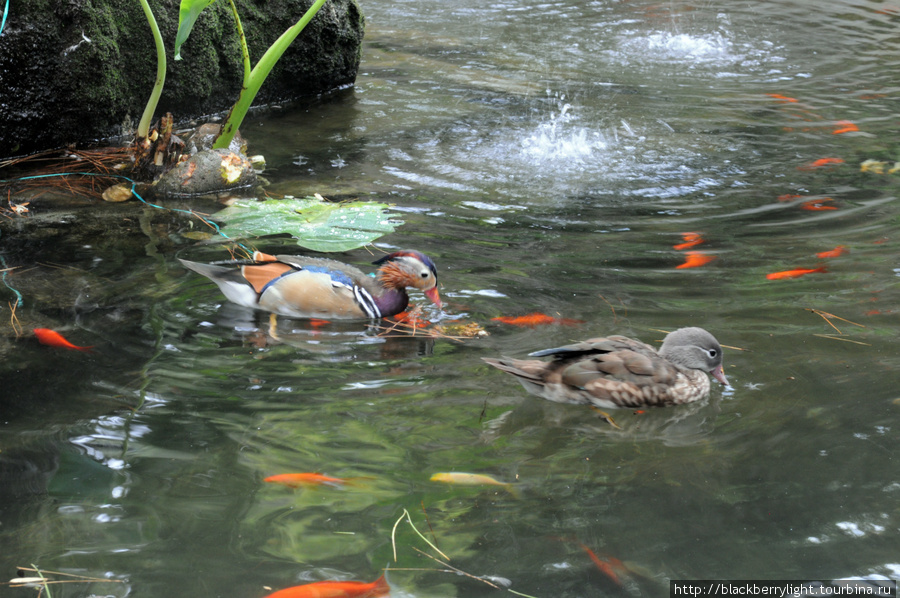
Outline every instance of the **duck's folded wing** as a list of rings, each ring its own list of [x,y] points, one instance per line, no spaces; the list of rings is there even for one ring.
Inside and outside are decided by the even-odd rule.
[[[630,350],[619,350],[596,355],[589,359],[578,360],[565,366],[561,372],[561,383],[579,388],[602,387],[605,381],[613,382],[618,387],[622,383],[638,387],[642,386],[665,385],[674,383],[678,375],[678,371],[674,366],[658,356],[650,356]]]
[[[622,336],[615,335],[608,337],[603,337],[590,339],[576,343],[555,348],[547,349],[528,354],[534,357],[552,356],[558,359],[565,358],[565,359],[577,357],[582,355],[601,354],[611,353],[622,350],[628,350],[643,354],[656,355],[656,349],[639,341]]]

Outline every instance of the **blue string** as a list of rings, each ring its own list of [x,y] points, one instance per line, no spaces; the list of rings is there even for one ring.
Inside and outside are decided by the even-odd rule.
[[[9,12],[9,0],[6,0],[2,21],[0,21],[0,34],[2,34],[7,18],[7,16]]]
[[[7,278],[9,273],[7,263],[4,256],[0,253],[0,264],[3,270],[0,274],[0,280],[2,280],[3,284],[17,296],[16,307],[22,306],[24,303],[23,295],[15,288],[8,283]]]
[[[0,180],[0,183],[64,176],[93,176],[122,179],[132,184],[131,191],[136,198],[146,205],[158,209],[184,213],[198,218],[206,224],[212,227],[218,234],[234,243],[252,255],[253,251],[241,243],[235,241],[223,232],[218,224],[209,220],[190,210],[179,208],[169,208],[152,203],[144,199],[136,190],[137,182],[123,175],[82,172],[74,172],[27,176],[9,180]],[[7,282],[7,267],[5,257],[0,253],[0,261],[3,271],[0,275],[0,281],[16,295],[18,300],[17,306],[21,306],[25,303],[22,294]]]

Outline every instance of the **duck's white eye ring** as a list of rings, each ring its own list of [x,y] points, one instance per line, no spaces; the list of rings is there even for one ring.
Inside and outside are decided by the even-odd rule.
[[[714,358],[718,355],[718,351],[715,349],[709,349],[708,351],[708,355],[712,358]]]
[[[423,272],[420,274],[421,278],[425,279],[428,278],[429,274],[428,272]]]

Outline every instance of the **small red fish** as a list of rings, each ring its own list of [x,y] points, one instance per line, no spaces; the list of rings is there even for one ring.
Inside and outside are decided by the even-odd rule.
[[[376,598],[388,595],[391,589],[383,575],[372,583],[349,581],[325,581],[291,587],[280,590],[268,595],[264,598]]]
[[[809,163],[804,165],[798,166],[798,170],[814,170],[823,167],[832,165],[836,165],[844,163],[844,160],[839,158],[821,158]]]
[[[705,242],[700,233],[692,232],[682,233],[683,243],[672,246],[676,250],[684,250],[695,246]]]
[[[803,197],[802,195],[790,194],[784,194],[777,197],[778,202],[785,202],[792,201],[796,199],[799,199]]]
[[[351,482],[355,478],[339,478],[327,476],[319,473],[288,473],[269,476],[264,479],[265,482],[278,483],[293,488],[298,488],[302,486],[317,486],[326,485],[338,487],[342,486]]]
[[[820,267],[813,269],[805,269],[801,268],[785,271],[776,272],[767,274],[766,278],[770,280],[792,279],[813,273],[824,273],[828,270],[824,267]]]
[[[676,269],[682,269],[700,267],[716,259],[717,257],[699,252],[687,252],[686,255],[685,262],[677,266]]]
[[[828,205],[824,202],[833,202],[833,198],[823,198],[821,199],[810,200],[802,203],[800,207],[801,209],[809,211],[814,211],[837,210],[838,206]]]
[[[820,252],[815,255],[819,258],[835,258],[840,256],[847,252],[846,246],[838,245],[832,250]]]
[[[610,559],[608,562],[601,559],[587,546],[579,542],[579,546],[585,551],[596,567],[618,586],[622,588],[623,584],[621,580],[614,569],[615,566],[617,568],[622,567],[622,563],[616,559]]]
[[[840,126],[831,133],[833,134],[840,134],[859,131],[859,127],[850,121],[843,120],[835,123]]]
[[[426,328],[430,323],[430,322],[419,317],[413,313],[404,311],[393,316],[393,319],[397,321],[405,324],[414,328]]]
[[[774,98],[783,102],[790,103],[795,103],[799,101],[797,99],[779,94],[773,93],[768,93],[767,96]]]
[[[93,346],[78,346],[73,344],[67,340],[59,333],[53,330],[44,328],[35,328],[33,331],[37,339],[41,344],[54,347],[59,347],[86,352],[90,352]]]
[[[583,323],[583,321],[575,319],[553,317],[539,312],[535,312],[527,315],[515,317],[509,316],[504,316],[492,318],[493,320],[516,326],[533,328],[539,325],[544,325],[557,324],[571,326]]]

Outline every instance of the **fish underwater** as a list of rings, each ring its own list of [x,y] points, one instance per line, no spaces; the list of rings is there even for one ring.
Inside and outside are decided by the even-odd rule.
[[[264,478],[265,482],[281,484],[293,488],[317,486],[325,485],[335,487],[341,487],[359,478],[340,478],[328,476],[318,473],[305,472],[303,473],[287,473],[274,475]]]
[[[264,598],[376,598],[388,595],[390,591],[390,587],[387,582],[384,575],[373,582],[337,581],[325,581],[291,587],[280,590],[268,595]]]
[[[498,486],[502,487],[515,497],[518,497],[518,491],[511,483],[503,482],[497,480],[489,475],[459,472],[434,473],[429,480],[433,481],[457,485],[471,486],[488,485]]]
[[[766,274],[766,278],[770,280],[792,279],[813,273],[824,273],[828,271],[824,266],[819,268],[809,269],[800,268]]]
[[[40,344],[50,346],[64,348],[86,352],[91,352],[92,346],[78,346],[73,344],[66,339],[59,333],[53,330],[44,328],[37,328],[32,330]]]
[[[859,131],[858,126],[851,121],[841,120],[836,123],[837,128],[831,134],[841,134],[851,132],[855,132]]]
[[[674,250],[685,250],[705,242],[700,233],[694,232],[689,232],[685,233],[682,233],[682,238],[684,242],[673,246]]]
[[[610,558],[606,561],[601,559],[587,546],[580,542],[578,544],[589,557],[598,569],[619,587],[623,587],[622,581],[616,571],[616,569],[623,570],[624,566],[622,562],[614,558]]]
[[[685,262],[675,267],[677,269],[684,269],[698,267],[705,265],[716,259],[716,256],[705,254],[701,252],[692,251],[690,252],[686,252],[685,257]]]
[[[840,256],[847,252],[846,246],[842,245],[837,245],[834,249],[817,253],[816,256],[819,258],[835,258]]]
[[[833,202],[833,198],[825,198],[821,199],[809,200],[801,203],[800,209],[810,211],[818,211],[839,210],[837,206],[827,204],[826,202]]]
[[[554,317],[538,312],[527,314],[528,315],[514,317],[510,316],[503,316],[491,318],[493,320],[516,326],[525,327],[535,327],[539,325],[561,324],[562,325],[573,326],[584,322],[576,319]]]
[[[814,161],[797,167],[799,171],[800,170],[813,170],[827,166],[843,164],[844,160],[840,158],[822,158]]]

